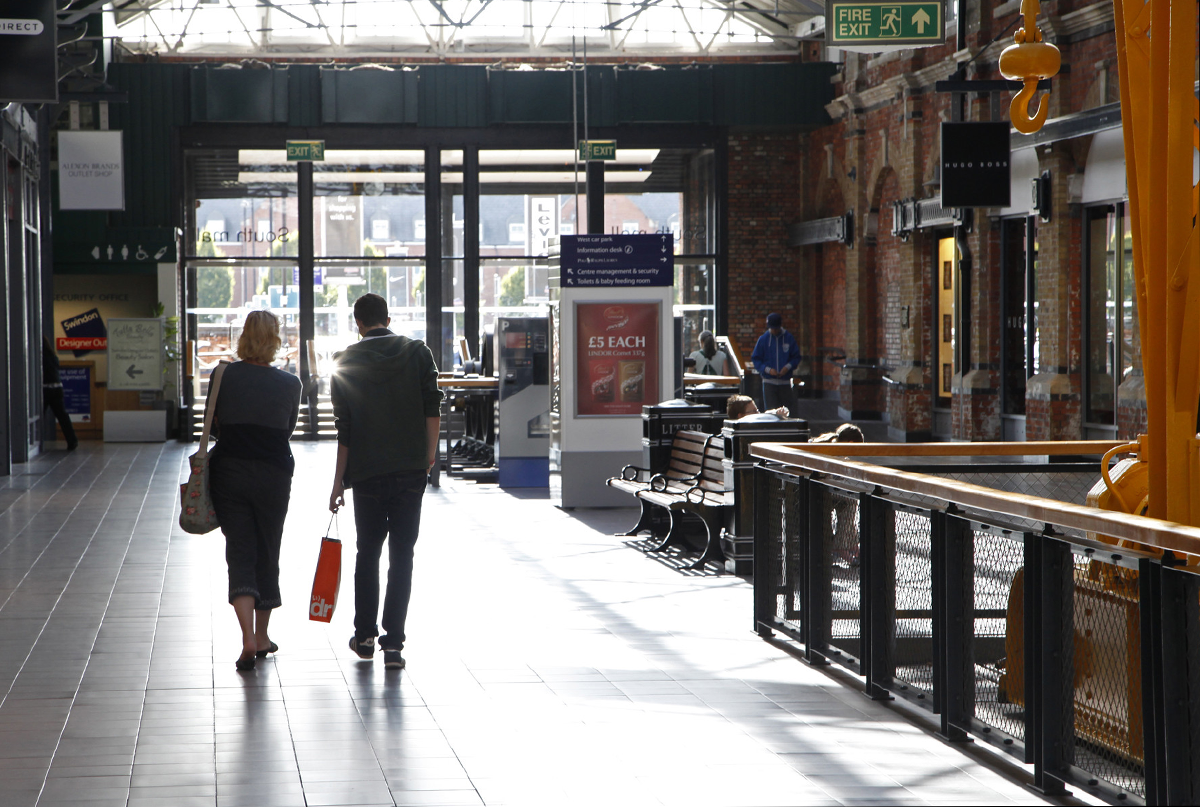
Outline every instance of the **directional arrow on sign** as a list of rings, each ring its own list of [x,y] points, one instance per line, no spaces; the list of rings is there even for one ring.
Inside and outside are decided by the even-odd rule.
[[[923,34],[926,25],[930,24],[931,19],[925,10],[923,9],[918,9],[911,19],[911,21],[917,28],[918,34]]]
[[[144,370],[138,369],[135,370],[136,365],[131,364],[126,371],[127,375],[132,379],[133,379],[138,375],[144,374]]]

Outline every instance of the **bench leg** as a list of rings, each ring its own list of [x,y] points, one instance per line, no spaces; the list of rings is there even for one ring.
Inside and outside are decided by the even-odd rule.
[[[617,534],[618,536],[629,537],[637,536],[643,531],[648,531],[655,537],[662,535],[669,527],[661,511],[662,509],[639,499],[641,510],[638,521],[629,531]]]
[[[684,546],[688,545],[686,539],[682,534],[684,530],[682,514],[676,511],[658,507],[669,517],[669,528],[656,545],[650,548],[649,551],[662,551],[674,545]]]
[[[697,515],[704,524],[706,535],[706,542],[704,550],[700,557],[687,568],[694,570],[703,569],[708,561],[713,561],[720,563],[724,561],[724,554],[720,544],[720,525],[717,523],[719,516],[701,516]]]

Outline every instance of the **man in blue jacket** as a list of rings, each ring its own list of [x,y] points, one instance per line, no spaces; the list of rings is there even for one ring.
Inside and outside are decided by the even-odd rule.
[[[792,384],[792,374],[800,362],[800,355],[796,339],[782,327],[782,319],[779,313],[770,313],[766,320],[768,330],[760,336],[751,354],[752,362],[762,378],[763,394],[763,410],[767,411],[785,405],[794,417],[796,402]]]

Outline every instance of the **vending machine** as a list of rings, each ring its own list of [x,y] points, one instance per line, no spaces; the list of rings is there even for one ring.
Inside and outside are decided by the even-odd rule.
[[[546,487],[549,482],[550,381],[549,326],[546,317],[498,317],[495,325],[494,354],[499,385],[498,392],[499,424],[496,455],[500,487]]]

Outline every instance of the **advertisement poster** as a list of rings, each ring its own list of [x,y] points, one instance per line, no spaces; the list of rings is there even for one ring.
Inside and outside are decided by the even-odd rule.
[[[65,366],[60,368],[60,376],[63,386],[65,408],[73,423],[91,423],[91,382],[92,366]]]
[[[640,415],[642,405],[659,401],[659,329],[660,303],[623,302],[619,303],[578,303],[576,307],[577,339],[577,416],[619,416]]]

